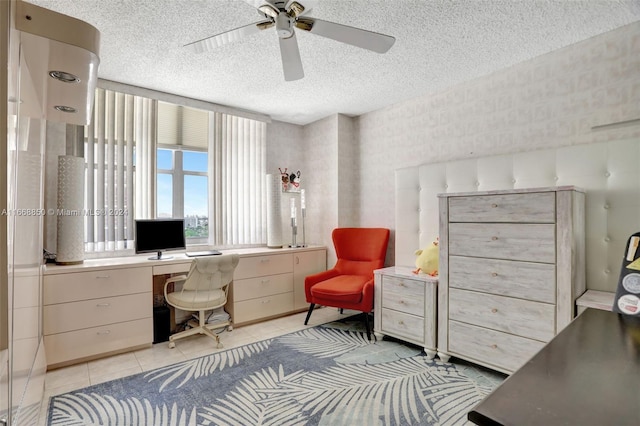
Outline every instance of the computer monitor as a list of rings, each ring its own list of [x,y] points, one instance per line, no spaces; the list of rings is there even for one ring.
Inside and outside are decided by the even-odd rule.
[[[135,249],[136,253],[145,253],[156,252],[157,256],[150,257],[149,260],[158,260],[171,259],[172,256],[167,257],[162,255],[163,251],[184,249],[186,248],[184,226],[184,219],[166,219],[137,220],[135,222]]]

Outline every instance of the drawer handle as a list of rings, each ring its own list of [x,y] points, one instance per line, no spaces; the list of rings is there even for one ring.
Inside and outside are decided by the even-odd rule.
[[[108,275],[100,275],[96,276],[96,279],[108,279],[111,277]]]
[[[498,273],[494,272],[490,275],[493,277],[497,277],[498,275]]]
[[[497,349],[498,347],[498,345],[496,344],[492,344],[490,347],[493,349]]]
[[[398,325],[404,325],[404,321],[400,320],[399,322],[398,320]]]
[[[271,281],[267,279],[268,280],[263,280],[262,279],[261,284],[267,284]]]
[[[497,313],[498,311],[498,309],[496,308],[492,308],[491,311],[493,313]]]
[[[266,258],[264,258],[260,260],[261,263],[265,263],[270,262],[270,259]]]
[[[109,307],[110,305],[110,303],[100,303],[95,306],[99,307]]]
[[[403,300],[399,300],[400,305],[401,304],[405,304],[405,301]]]
[[[499,239],[498,238],[497,236],[493,236],[492,238],[491,236],[491,240],[495,241]]]
[[[498,206],[498,205],[494,203],[495,204],[491,204],[492,209],[493,208],[497,208]]]
[[[265,304],[270,303],[270,299],[266,300],[260,302],[263,304]]]
[[[103,331],[99,331],[95,334],[100,335],[107,335],[111,333],[111,331],[110,330],[107,330]]]

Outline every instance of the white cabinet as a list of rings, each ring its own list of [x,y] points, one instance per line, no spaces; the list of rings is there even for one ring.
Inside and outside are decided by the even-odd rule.
[[[374,307],[375,311],[374,320],[374,333],[379,337],[387,335],[422,346],[425,352],[430,359],[436,355],[436,322],[437,308],[436,301],[438,278],[422,274],[414,274],[410,267],[401,267],[395,266],[374,271],[375,291]]]
[[[584,230],[584,193],[573,187],[558,187],[439,195],[440,221],[440,267],[438,305],[438,354],[445,362],[451,356],[462,358],[510,374],[522,365],[570,322],[575,316],[575,299],[585,291]]]
[[[245,256],[241,257],[235,273],[228,303],[226,307],[232,318],[235,325],[239,325],[293,312],[307,308],[304,292],[304,277],[314,273],[326,270],[326,248],[300,248],[280,254],[275,254],[266,253],[253,256]]]
[[[44,338],[48,367],[53,368],[110,353],[119,352],[150,344],[153,338],[152,299],[152,275],[151,266],[119,269],[99,269],[83,272],[52,274],[44,275],[44,299],[43,316]]]

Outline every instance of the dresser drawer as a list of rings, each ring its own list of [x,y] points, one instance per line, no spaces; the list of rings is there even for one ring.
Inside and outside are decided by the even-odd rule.
[[[241,279],[259,277],[269,275],[273,275],[293,272],[293,254],[280,254],[278,255],[267,255],[259,256],[241,257],[234,273],[234,280]]]
[[[133,320],[152,317],[152,294],[150,291],[146,293],[97,299],[44,306],[43,311],[43,326],[45,335],[53,334]]]
[[[512,372],[518,369],[542,348],[546,343],[496,331],[466,324],[450,321],[449,328],[448,352],[454,355],[485,365],[493,366],[499,370]]]
[[[450,223],[449,228],[449,254],[453,255],[527,261],[532,262],[555,263],[556,259],[555,252],[555,225],[547,224],[488,224],[466,223]]]
[[[394,276],[382,276],[382,307],[424,317],[425,303],[425,284],[422,282]]]
[[[44,337],[48,365],[50,366],[83,358],[151,343],[153,339],[153,318],[147,318],[138,320],[118,323],[106,326],[90,328],[64,333],[49,335]]]
[[[233,299],[236,302],[250,299],[261,298],[266,296],[289,292],[293,292],[293,276],[290,272],[285,274],[272,275],[254,278],[244,279],[235,279],[232,285]]]
[[[383,308],[382,310],[381,327],[381,331],[395,336],[423,344],[425,339],[424,330],[425,321],[423,316],[418,316]]]
[[[289,312],[293,310],[293,292],[289,292],[260,298],[241,301],[233,303],[233,322],[237,324],[264,318]]]
[[[481,293],[457,289],[449,289],[449,319],[489,328],[545,342],[550,340],[555,334],[555,306],[553,305],[508,297]]]
[[[533,223],[555,223],[556,214],[555,203],[555,192],[538,193],[506,194],[474,196],[449,197],[449,222],[483,222],[520,223],[524,222]]]
[[[454,256],[449,256],[449,287],[485,292],[548,303],[555,303],[556,297],[556,273],[554,264],[538,263]]]
[[[151,267],[100,270],[72,273],[44,275],[44,305],[99,298],[146,292],[152,290],[152,271]]]

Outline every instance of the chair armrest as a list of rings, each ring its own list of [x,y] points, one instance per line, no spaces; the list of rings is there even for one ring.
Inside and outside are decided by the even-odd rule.
[[[164,292],[165,300],[168,292],[167,293],[167,288],[169,284],[173,284],[180,281],[184,281],[188,278],[187,277],[186,275],[178,275],[180,276],[176,276],[168,278],[165,282],[163,292]]]

